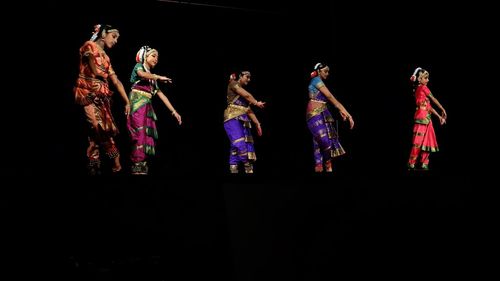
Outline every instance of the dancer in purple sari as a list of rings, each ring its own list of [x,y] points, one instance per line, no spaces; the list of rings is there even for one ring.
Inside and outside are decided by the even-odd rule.
[[[147,156],[155,156],[155,141],[158,137],[156,126],[156,122],[157,118],[152,105],[152,99],[154,95],[158,96],[172,113],[180,125],[182,122],[181,117],[174,108],[168,99],[158,86],[158,81],[162,82],[171,83],[171,79],[165,76],[162,76],[151,73],[151,69],[155,67],[158,62],[158,51],[147,46],[143,46],[138,52],[136,56],[136,64],[132,72],[131,77],[132,89],[129,95],[129,98],[132,105],[131,112],[127,125],[132,142],[131,160],[132,164],[131,172],[135,175],[148,175]]]
[[[349,120],[351,130],[355,124],[352,117],[345,108],[333,95],[325,85],[323,81],[329,76],[329,66],[318,63],[314,66],[314,70],[311,74],[311,80],[308,87],[309,93],[309,101],[307,107],[306,115],[308,127],[313,136],[315,168],[315,172],[323,172],[324,166],[327,172],[332,172],[332,158],[345,154],[345,152],[338,139],[338,135],[333,125],[334,119],[327,106],[328,101],[338,109],[340,114],[344,121]]]
[[[229,164],[231,173],[238,173],[240,164],[244,165],[245,173],[253,173],[253,164],[256,160],[256,155],[253,143],[253,139],[251,131],[251,121],[255,124],[259,136],[262,136],[262,128],[255,114],[251,109],[249,104],[256,106],[260,108],[264,108],[266,102],[258,101],[247,91],[242,87],[249,84],[251,77],[250,71],[242,71],[237,75],[231,73],[229,84],[227,90],[227,101],[228,105],[224,112],[224,127],[230,142],[230,149]]]

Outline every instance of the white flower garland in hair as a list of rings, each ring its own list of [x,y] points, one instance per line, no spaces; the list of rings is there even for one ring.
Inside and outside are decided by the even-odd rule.
[[[421,67],[417,67],[414,72],[410,78],[411,81],[415,81],[416,79],[416,75],[418,72],[418,71],[422,69]]]
[[[95,41],[96,37],[97,38],[99,31],[101,27],[101,24],[98,24],[94,26],[94,31],[90,39],[90,41]]]
[[[139,51],[137,52],[136,57],[136,62],[138,63],[142,63],[144,60],[144,55],[145,49],[144,51],[144,47],[145,46],[141,47]]]

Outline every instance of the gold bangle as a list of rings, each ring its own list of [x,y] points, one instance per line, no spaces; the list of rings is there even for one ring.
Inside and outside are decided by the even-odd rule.
[[[177,110],[172,111],[171,115],[172,114],[173,115],[175,115],[176,111]]]

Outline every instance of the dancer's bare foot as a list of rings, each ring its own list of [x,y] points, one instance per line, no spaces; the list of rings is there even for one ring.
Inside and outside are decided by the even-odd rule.
[[[321,164],[316,164],[314,168],[314,171],[318,173],[324,172],[323,171],[323,165]]]
[[[332,162],[333,161],[330,160],[326,161],[325,165],[326,167],[326,172],[332,172],[333,170],[332,166]]]
[[[114,166],[112,168],[112,172],[115,173],[116,173],[122,170],[122,167],[119,160],[119,157],[116,157],[114,160]]]

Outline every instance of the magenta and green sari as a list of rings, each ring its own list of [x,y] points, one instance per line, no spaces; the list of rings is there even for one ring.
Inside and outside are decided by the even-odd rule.
[[[141,63],[137,63],[131,75],[132,89],[129,94],[129,98],[131,105],[131,111],[127,123],[128,130],[131,138],[132,146],[131,156],[132,168],[132,174],[148,174],[147,157],[155,155],[156,140],[158,136],[156,125],[157,118],[152,105],[152,98],[156,93],[158,89],[156,82],[149,80],[140,78],[137,74],[137,70],[146,71]]]

